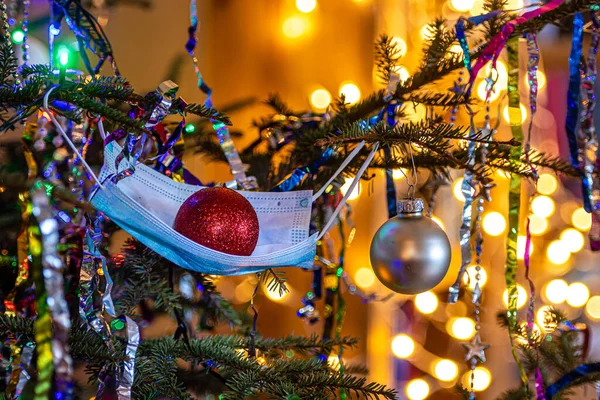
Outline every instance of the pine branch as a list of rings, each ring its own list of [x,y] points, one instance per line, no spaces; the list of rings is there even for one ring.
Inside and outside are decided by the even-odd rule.
[[[260,282],[264,284],[269,290],[273,291],[278,290],[279,295],[283,295],[289,291],[285,283],[288,279],[284,277],[285,272],[281,271],[276,271],[270,268],[262,272],[257,273],[257,276]]]
[[[221,122],[227,125],[231,125],[231,122],[228,116],[225,115],[213,108],[208,108],[202,104],[188,104],[184,110],[184,114],[191,114],[202,117]]]
[[[375,63],[378,78],[382,84],[387,85],[392,74],[396,70],[398,61],[401,57],[400,52],[393,40],[393,38],[383,34],[378,39],[375,44]]]

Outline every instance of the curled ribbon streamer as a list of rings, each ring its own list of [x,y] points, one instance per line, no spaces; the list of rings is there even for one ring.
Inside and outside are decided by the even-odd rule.
[[[245,173],[245,168],[241,160],[230,135],[229,130],[225,124],[211,118],[210,120],[219,140],[219,142],[229,164],[235,180],[244,190],[251,190],[257,188],[256,177],[247,177]],[[194,53],[197,42],[196,34],[198,23],[196,1],[190,0],[190,25],[188,29],[188,40],[185,47],[191,57],[198,83],[198,88],[207,96],[204,104],[208,108],[213,108],[212,97],[212,90],[204,81],[200,71],[197,58]]]
[[[472,85],[481,68],[490,61],[492,62],[492,67],[495,68],[497,60],[502,50],[505,46],[510,37],[514,31],[517,25],[524,23],[559,6],[565,0],[552,0],[547,3],[534,10],[528,12],[507,22],[498,34],[491,38],[474,65],[471,70],[469,86],[473,86]]]
[[[569,145],[571,163],[576,170],[581,171],[578,149],[578,145],[576,131],[579,113],[579,105],[580,81],[581,79],[579,70],[582,56],[583,29],[584,21],[583,16],[580,12],[574,15],[573,26],[572,45],[569,60],[569,69],[570,73],[568,90],[567,95],[567,111],[565,127]],[[591,210],[591,205],[588,197],[583,196],[584,207],[589,213]]]
[[[31,364],[36,346],[35,343],[29,342],[26,343],[21,351],[20,366],[20,371],[18,380],[15,391],[15,398],[19,398],[24,388],[26,383],[30,380],[31,376],[29,375],[28,370]]]
[[[517,258],[517,244],[519,228],[519,220],[521,189],[521,179],[519,175],[512,173],[510,179],[508,225],[505,280],[509,298],[507,316],[511,333],[516,329],[517,305],[518,294],[516,283],[516,273],[518,265]],[[521,124],[522,116],[520,109],[519,78],[519,63],[518,52],[519,38],[515,37],[507,41],[508,63],[508,85],[509,117],[512,135],[517,142],[523,142],[523,133]],[[511,347],[513,356],[518,366],[527,397],[530,398],[527,375],[515,349],[514,342],[511,334]],[[511,146],[511,161],[517,163],[521,160],[522,146]]]
[[[323,165],[330,159],[333,154],[333,148],[329,148],[324,151],[319,160],[315,161],[312,165],[300,167],[295,169],[290,175],[281,182],[276,185],[271,191],[276,192],[284,192],[289,191],[293,189],[300,184],[304,177],[311,174],[315,174],[320,168]]]
[[[572,370],[563,376],[554,383],[547,388],[545,393],[547,399],[550,399],[557,394],[569,386],[578,379],[592,373],[600,372],[600,363],[590,363],[588,364],[582,364]]]
[[[539,63],[539,49],[535,34],[526,34],[528,57],[528,75],[531,118],[527,138],[524,147],[525,154],[528,164],[534,175],[536,193],[537,191],[537,183],[538,175],[536,170],[529,158],[530,145],[533,122],[537,108],[537,103],[538,83],[537,74]],[[530,271],[530,256],[531,242],[530,219],[528,216],[526,224],[526,239],[524,260],[525,272],[525,276],[528,282],[530,290],[529,303],[527,317],[527,335],[529,346],[534,346],[533,336],[534,322],[535,292],[535,286],[529,275]],[[540,394],[536,382],[536,393]]]
[[[535,380],[536,396],[536,400],[550,400],[545,397],[545,392],[546,390],[544,380],[541,371],[539,367],[535,367]]]
[[[596,13],[592,10],[591,15],[592,36],[586,66],[583,62],[580,66],[581,80],[581,100],[582,108],[580,117],[579,138],[579,154],[583,161],[583,196],[588,198],[592,214],[592,226],[589,233],[591,250],[600,250],[600,183],[598,177],[594,178],[594,173],[597,167],[597,161],[598,142],[594,122],[594,114],[596,99],[594,90],[597,73],[596,59],[600,40],[600,22]]]
[[[463,277],[467,268],[470,264],[472,259],[471,238],[471,230],[473,209],[472,209],[474,194],[473,182],[474,176],[471,168],[465,169],[461,190],[465,199],[461,219],[460,236],[461,258],[461,265],[456,280],[449,289],[448,303],[457,303]],[[476,143],[472,139],[468,144],[467,151],[468,158],[466,164],[472,168],[475,164],[475,155]],[[469,135],[470,138],[474,138],[477,134],[473,122],[473,116],[471,113],[471,129]]]
[[[68,346],[68,335],[71,325],[68,307],[64,296],[63,267],[62,261],[57,252],[57,246],[59,242],[58,223],[53,217],[49,199],[44,186],[39,181],[31,191],[32,213],[37,221],[39,226],[30,239],[30,249],[32,253],[32,259],[36,258],[34,266],[42,269],[42,277],[38,283],[42,283],[47,294],[38,299],[38,306],[43,298],[50,313],[45,312],[37,316],[44,321],[39,327],[36,318],[36,339],[38,339],[37,327],[43,328],[39,334],[42,341],[38,343],[38,372],[39,380],[35,392],[35,399],[47,398],[46,394],[50,389],[50,382],[52,369],[51,360],[53,361],[56,377],[56,391],[62,394],[62,399],[72,399],[72,362]],[[50,321],[51,315],[53,323],[53,330]],[[52,338],[52,329],[55,333]],[[42,294],[40,289],[37,294]]]
[[[119,400],[131,400],[131,391],[134,379],[136,353],[140,342],[140,333],[138,325],[133,320],[127,316],[122,316],[118,319],[125,322],[127,333],[127,344],[125,352],[126,358],[124,361],[117,374],[117,394]]]

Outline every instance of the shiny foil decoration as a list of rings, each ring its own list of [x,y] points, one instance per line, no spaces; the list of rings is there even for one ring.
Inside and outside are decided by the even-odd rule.
[[[251,255],[255,248],[258,241],[259,229],[258,217],[250,202],[234,190],[222,187],[214,187],[200,190],[188,198],[181,206],[176,216],[173,227],[177,232],[202,245],[211,249],[232,255],[247,256]]]
[[[405,199],[398,202],[398,215],[383,224],[376,233],[371,243],[370,254],[371,263],[376,276],[386,286],[397,293],[411,295],[428,291],[440,283],[446,274],[450,265],[451,257],[451,249],[449,241],[444,231],[432,219],[423,216],[424,204],[422,199]]]
[[[117,392],[118,400],[131,400],[131,391],[134,379],[136,355],[140,340],[140,333],[138,325],[133,320],[127,316],[121,316],[119,319],[125,323],[127,338],[127,343],[125,351],[125,358],[122,364],[117,371]]]
[[[45,186],[38,181],[31,190],[32,214],[37,221],[38,229],[32,229],[30,239],[30,250],[34,268],[38,269],[37,273],[42,272],[42,276],[37,278],[36,285],[43,284],[44,294],[38,288],[36,295],[38,301],[36,306],[41,305],[42,299],[46,304],[47,308],[38,309],[38,316],[35,323],[36,331],[36,341],[38,345],[38,383],[35,390],[35,399],[47,399],[53,368],[55,372],[55,390],[65,399],[72,399],[72,362],[68,346],[68,336],[71,325],[68,307],[64,296],[63,263],[57,251],[59,240],[58,223],[54,218]],[[51,316],[53,324],[49,323]],[[37,319],[42,319],[39,325]]]

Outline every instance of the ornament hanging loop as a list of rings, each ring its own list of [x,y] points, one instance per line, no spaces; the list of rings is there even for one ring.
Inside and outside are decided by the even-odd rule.
[[[415,190],[415,185],[411,184],[408,185],[407,197],[408,199],[413,200],[414,200]]]

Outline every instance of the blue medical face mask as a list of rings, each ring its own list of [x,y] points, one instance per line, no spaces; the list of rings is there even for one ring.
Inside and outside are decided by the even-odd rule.
[[[320,233],[309,235],[309,231],[312,203],[359,152],[364,142],[356,148],[319,192],[313,195],[312,191],[272,192],[237,191],[252,204],[257,213],[259,224],[259,239],[253,254],[249,256],[237,256],[216,251],[201,245],[176,232],[172,227],[176,215],[182,203],[191,195],[204,187],[179,183],[140,163],[136,164],[134,173],[120,180],[113,179],[120,173],[114,163],[122,149],[115,141],[106,146],[104,165],[98,179],[103,184],[93,192],[90,199],[91,204],[135,238],[165,258],[184,268],[202,273],[218,275],[238,275],[258,272],[269,268],[295,266],[305,268],[312,268],[316,250],[316,243],[331,226],[375,154],[376,145],[358,172],[346,194]],[[129,163],[125,159],[119,168],[128,167]]]

